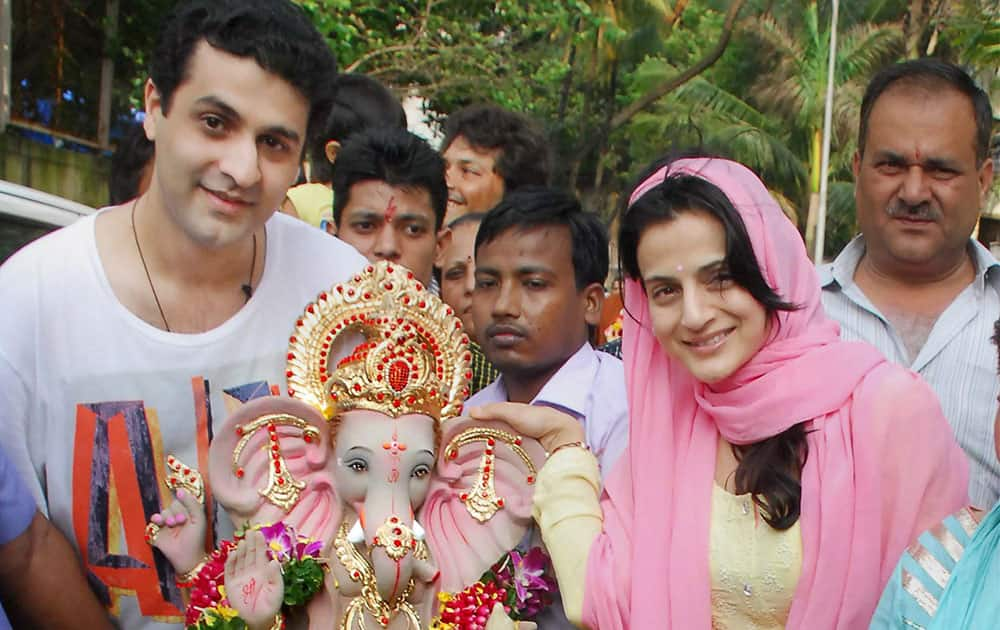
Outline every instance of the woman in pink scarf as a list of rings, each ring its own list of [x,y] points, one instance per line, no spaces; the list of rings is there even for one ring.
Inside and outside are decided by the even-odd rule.
[[[475,416],[505,418],[526,434],[539,437],[551,455],[539,476],[534,511],[552,557],[569,619],[592,629],[679,630],[746,627],[786,627],[812,630],[866,628],[885,584],[901,552],[921,532],[967,503],[967,465],[932,391],[916,374],[886,361],[870,345],[840,341],[838,326],[823,314],[816,277],[799,235],[757,177],[740,164],[720,159],[695,158],[657,164],[633,191],[623,217],[619,243],[626,283],[623,347],[630,412],[630,447],[609,476],[598,506],[600,479],[593,456],[582,447],[580,424],[553,410],[504,404],[472,411]],[[753,544],[734,550],[720,506],[738,498],[742,494]],[[773,617],[757,622],[762,596]],[[790,566],[777,567],[775,558],[791,558]]]

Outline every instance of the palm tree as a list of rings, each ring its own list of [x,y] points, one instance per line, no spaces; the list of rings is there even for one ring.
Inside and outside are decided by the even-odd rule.
[[[773,66],[758,76],[750,100],[758,104],[762,111],[781,116],[793,131],[790,138],[793,148],[805,154],[808,167],[808,212],[805,232],[808,251],[812,251],[817,209],[819,204],[820,158],[830,32],[821,25],[816,0],[804,4],[800,15],[781,21],[768,14],[755,20],[752,33],[775,58]],[[835,84],[837,88],[833,116],[833,138],[839,160],[834,166],[843,166],[853,153],[860,103],[865,84],[874,71],[897,56],[902,42],[902,32],[899,24],[859,22],[838,36]],[[793,18],[801,21],[795,25]]]
[[[663,137],[679,145],[698,145],[727,154],[757,171],[790,216],[798,216],[800,208],[809,207],[806,238],[811,248],[818,202],[821,137],[830,33],[822,25],[816,2],[783,4],[782,20],[768,14],[748,20],[734,54],[749,57],[744,65],[729,58],[730,66],[739,68],[735,76],[701,75],[680,88],[651,111],[635,117],[627,133],[633,159],[641,163],[660,150]],[[842,178],[830,186],[827,251],[840,247],[853,232],[853,197],[849,194],[850,164],[856,145],[855,133],[864,86],[874,69],[891,60],[900,52],[902,37],[897,24],[860,21],[837,34],[839,39],[831,173]],[[649,59],[639,67],[632,78],[638,91],[677,70],[661,59]],[[756,75],[748,80],[744,73],[752,68]]]

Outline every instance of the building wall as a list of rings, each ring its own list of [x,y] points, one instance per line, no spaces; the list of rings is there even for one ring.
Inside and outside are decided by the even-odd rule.
[[[110,169],[110,158],[104,155],[76,152],[41,143],[9,133],[0,133],[0,178],[37,189],[94,207],[106,206],[108,202],[108,189],[107,185]]]

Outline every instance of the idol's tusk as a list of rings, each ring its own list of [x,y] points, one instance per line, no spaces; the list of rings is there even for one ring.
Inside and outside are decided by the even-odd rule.
[[[423,540],[425,537],[425,532],[424,528],[420,525],[418,521],[414,520],[412,530],[413,538],[417,540]]]
[[[365,542],[365,536],[359,520],[357,520],[349,532],[347,536],[348,541],[353,544],[360,544]]]

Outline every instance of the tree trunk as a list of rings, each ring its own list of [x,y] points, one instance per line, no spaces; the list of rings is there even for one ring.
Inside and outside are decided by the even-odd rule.
[[[687,8],[688,0],[678,0],[675,6],[671,9],[668,8],[667,23],[671,29],[678,24],[686,8]]]
[[[810,146],[809,177],[809,203],[806,222],[805,237],[807,252],[811,257],[813,253],[817,227],[819,200],[821,149],[822,151],[822,129],[814,129]]]
[[[816,192],[810,192],[805,236],[807,253],[811,259],[813,258],[819,200],[819,194],[817,190]]]
[[[0,134],[4,131],[10,119],[11,113],[11,65],[12,33],[11,0],[0,0]]]
[[[106,5],[105,33],[104,52],[102,57],[99,100],[97,141],[100,146],[106,148],[110,146],[109,142],[111,119],[113,81],[114,77],[114,59],[110,56],[111,48],[117,39],[119,8],[119,0],[107,0]]]
[[[913,59],[920,56],[920,40],[926,25],[925,0],[911,0],[909,4],[909,8],[905,32],[905,55],[907,59]]]
[[[52,6],[56,31],[55,54],[56,54],[55,91],[53,98],[52,118],[49,124],[53,130],[59,130],[61,119],[61,108],[63,89],[64,61],[66,55],[65,36],[65,17],[62,2],[53,2]]]
[[[558,112],[557,121],[561,122],[564,121],[574,74],[577,48],[576,41],[576,36],[579,31],[581,21],[579,17],[575,21],[574,26],[570,40],[570,46],[566,61],[568,67],[568,71],[563,80],[558,107]]]
[[[701,59],[683,71],[659,84],[637,99],[613,116],[608,127],[608,134],[628,123],[638,113],[708,69],[720,58],[728,45],[740,10],[746,0],[733,0],[729,6],[719,40]],[[601,134],[592,134],[585,137],[573,155],[576,165],[573,170],[578,172],[580,163],[601,144]]]

